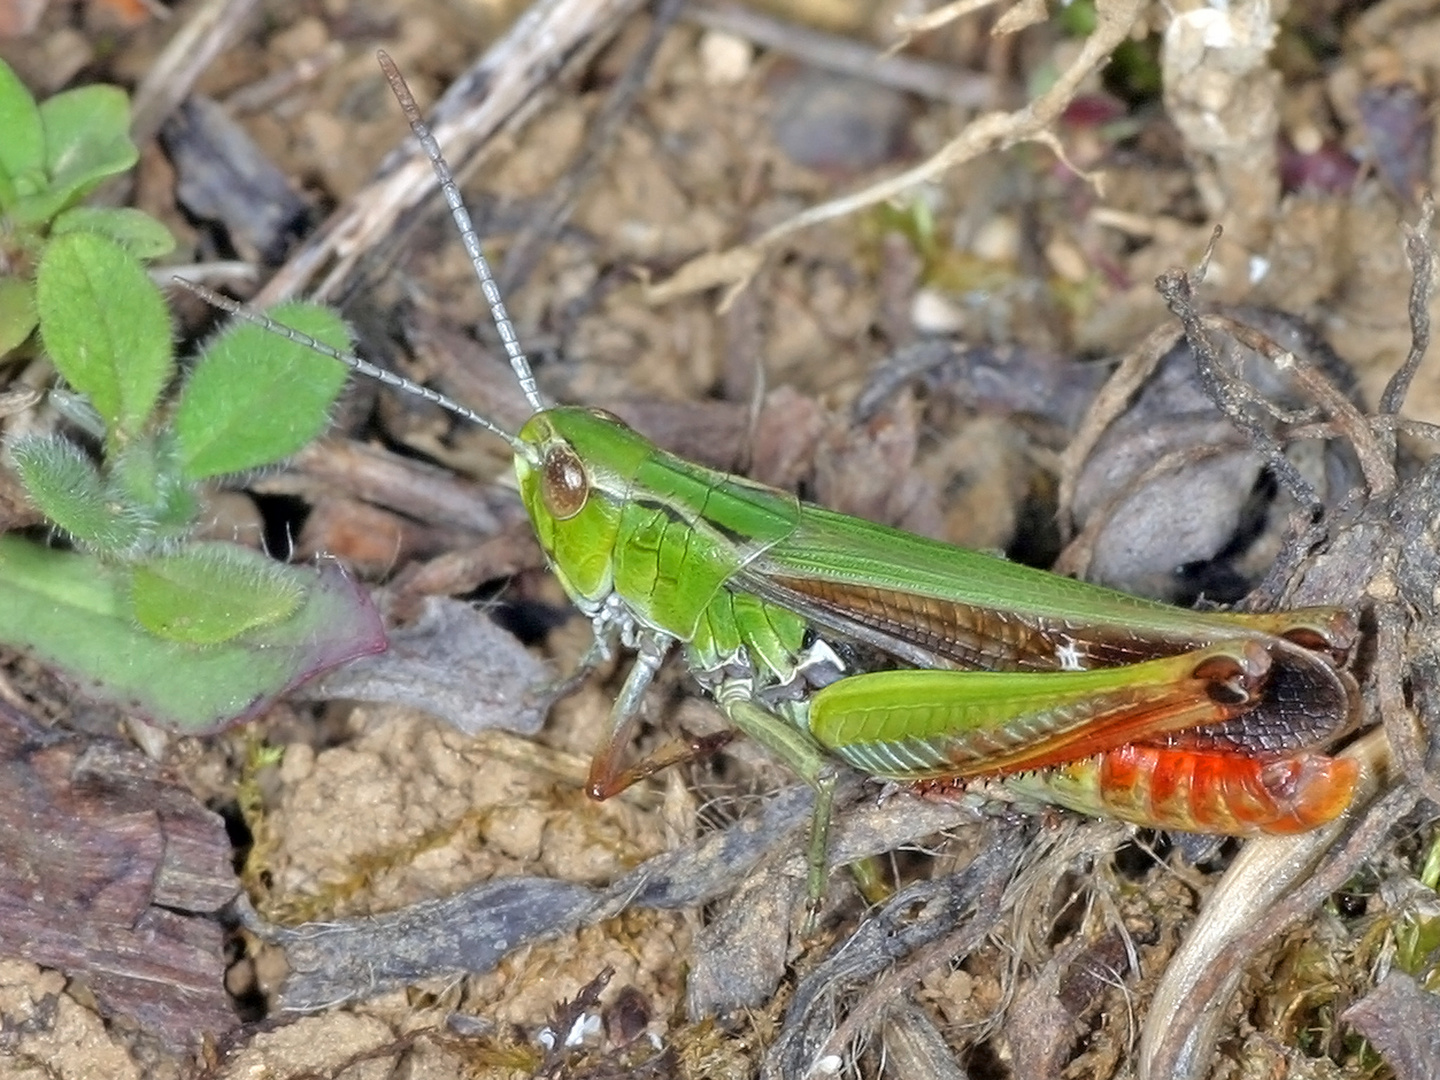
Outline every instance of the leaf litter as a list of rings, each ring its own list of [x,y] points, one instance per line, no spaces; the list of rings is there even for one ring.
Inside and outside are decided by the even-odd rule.
[[[1415,737],[1399,753],[1407,779],[1338,839],[1317,836],[1288,881],[1311,881],[1245,927],[1208,926],[1226,951],[1199,955],[1178,993],[1171,958],[1195,909],[1224,923],[1207,898],[1230,854],[1150,858],[1114,824],[975,819],[971,809],[859,798],[841,824],[845,852],[943,849],[935,835],[960,825],[949,871],[900,852],[910,889],[865,922],[842,874],[833,875],[826,939],[805,949],[785,932],[798,907],[805,796],[778,769],[747,749],[598,807],[581,796],[584,767],[614,687],[597,680],[558,704],[538,743],[495,731],[468,738],[413,711],[331,704],[311,720],[283,708],[253,730],[184,754],[193,787],[251,793],[249,956],[231,976],[290,1025],[272,1033],[222,1032],[216,1076],[264,1062],[284,1074],[405,1058],[416,1072],[603,1076],[646,1067],[683,1075],[792,1075],[831,1061],[870,1075],[893,1046],[943,1076],[956,1046],[969,1075],[1099,1075],[1189,1058],[1191,1074],[1333,1058],[1355,1075],[1376,1075],[1335,1018],[1370,989],[1370,966],[1404,930],[1381,885],[1419,862],[1428,813],[1391,832],[1427,781]],[[648,82],[585,171],[570,218],[536,226],[556,238],[508,300],[554,397],[605,405],[679,451],[906,527],[981,546],[1058,553],[1067,535],[1047,522],[1095,455],[1065,452],[1084,407],[1052,415],[1025,399],[1033,369],[1002,358],[976,398],[975,367],[900,377],[859,425],[847,410],[870,374],[911,341],[875,338],[874,326],[904,326],[880,276],[905,270],[884,257],[879,211],[796,232],[790,223],[838,190],[833,177],[795,165],[764,121],[780,60],[752,46],[736,82],[709,82],[710,32],[684,24],[665,33]],[[1163,320],[1152,278],[1200,257],[1214,218],[1154,175],[1191,179],[1153,124],[1150,162],[1072,129],[1060,137],[1077,168],[1107,171],[1106,200],[1042,150],[1005,170],[939,170],[1006,131],[921,104],[876,177],[909,165],[934,178],[953,248],[985,249],[989,263],[925,253],[919,279],[985,347],[1012,349],[1084,398],[1100,380],[1076,355],[1122,357]],[[395,537],[355,551],[393,572],[394,613],[410,621],[453,592],[477,601],[534,650],[553,684],[574,664],[586,636],[523,537],[496,448],[411,404],[384,404],[387,474],[334,455],[262,480],[272,500],[346,495],[309,545],[346,555],[345,535]],[[1323,496],[1325,537],[1295,520],[1296,492],[1267,450],[1226,438],[1268,466],[1209,488],[1245,496],[1206,546],[1224,565],[1195,571],[1200,595],[1262,583],[1271,602],[1375,600],[1380,630],[1372,665],[1388,731],[1429,710],[1430,471],[1402,461],[1388,498],[1348,502],[1348,472]],[[1215,324],[1210,301],[1308,314],[1357,374],[1360,400],[1374,404],[1420,328],[1394,221],[1408,213],[1374,185],[1280,201],[1263,185],[1236,191],[1271,237],[1233,229],[1219,244],[1191,319],[1222,340],[1214,368],[1305,353],[1254,308]],[[439,4],[398,20],[359,5],[340,16],[277,22],[262,53],[251,39],[204,76],[220,101],[340,42],[344,49],[251,133],[289,171],[343,201],[386,147],[415,159],[368,55],[375,34],[422,92],[444,87],[477,50],[481,31]],[[362,195],[352,211],[389,240],[351,248],[364,265],[371,347],[466,399],[510,385],[502,366],[475,370],[399,342],[444,333],[468,339],[485,314],[443,219],[398,229],[384,201]],[[576,53],[526,127],[505,135],[467,192],[502,236],[533,222],[650,29],[624,5],[594,6],[592,18],[618,20],[619,36]],[[645,305],[645,275],[661,283],[701,251],[712,284],[753,273],[750,316],[715,315],[712,295]],[[1404,71],[1418,19],[1383,3],[1354,22],[1335,86],[1393,39],[1389,60]],[[1185,408],[1188,432],[1133,457],[1174,461],[1147,482],[1176,481],[1160,508],[1179,506],[1211,431]],[[1361,429],[1303,391],[1282,417],[1257,420],[1272,442],[1307,424],[1355,442]],[[638,992],[656,1040],[610,1038],[584,1018]],[[1408,184],[1403,126],[1369,100],[1355,115],[1386,139],[1386,183]],[[1401,420],[1381,422],[1372,441],[1435,419],[1435,378],[1422,368]],[[1360,1008],[1353,1017],[1404,1075],[1423,1075],[1425,1046],[1400,1046]],[[1102,470],[1111,493],[1089,499],[1119,533],[1135,468]],[[534,689],[534,666],[515,665],[482,675],[496,702]],[[973,63],[974,28],[921,44],[928,61]],[[1311,912],[1343,887],[1367,899],[1361,919]],[[243,769],[242,737],[286,747],[283,763]],[[1200,1032],[1205,1011],[1224,1027],[1224,1042],[1165,1045],[1165,1032]],[[1126,422],[1121,407],[1088,406],[1098,448]],[[316,263],[302,245],[280,288],[310,290]],[[651,703],[662,731],[687,683],[678,672]],[[861,37],[878,25],[836,2],[828,26]],[[464,697],[458,657],[426,648],[426,665],[449,669],[447,697]],[[1102,35],[1129,36],[1133,9],[1101,4]],[[1258,863],[1275,880],[1276,849],[1249,844],[1228,875]],[[969,197],[1015,229],[983,232],[961,210]],[[1151,357],[1205,350],[1169,325]],[[1215,977],[1245,971],[1244,1006],[1226,1007]],[[1093,261],[1083,289],[1067,283],[1065,243]],[[434,484],[416,452],[472,479]],[[1008,134],[1050,138],[1059,109]],[[1222,145],[1201,180],[1234,184]],[[1045,193],[1032,203],[1006,195],[1018,175]],[[423,665],[398,678],[417,697],[432,680]],[[1337,475],[1323,457],[1295,464],[1302,477]],[[1271,270],[1256,282],[1245,260],[1259,249]],[[1113,545],[1077,521],[1092,552]],[[1141,377],[1122,403],[1158,393]],[[704,722],[704,703],[687,703],[684,723]],[[923,232],[899,229],[923,255]],[[768,259],[742,246],[758,233]],[[1080,82],[1046,101],[1068,104]],[[426,190],[423,169],[401,186]]]

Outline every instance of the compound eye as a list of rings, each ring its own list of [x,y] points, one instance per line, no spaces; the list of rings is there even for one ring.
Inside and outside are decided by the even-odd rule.
[[[578,514],[586,503],[589,492],[588,478],[580,458],[568,445],[554,446],[545,453],[542,469],[542,498],[547,509],[556,520],[566,520]]]

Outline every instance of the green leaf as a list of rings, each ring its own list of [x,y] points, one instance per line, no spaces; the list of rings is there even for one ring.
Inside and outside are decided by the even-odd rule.
[[[57,237],[48,244],[37,272],[37,304],[43,343],[59,371],[75,389],[87,395],[105,421],[112,440],[124,441],[140,433],[173,369],[169,316],[162,296],[135,258],[113,241],[95,233],[79,232]]]
[[[249,323],[231,326],[206,349],[184,387],[173,421],[183,473],[192,480],[247,470],[285,458],[318,436],[328,423],[328,411],[345,382],[346,370],[340,363],[262,327]],[[277,320],[342,352],[350,348],[350,336],[339,316],[319,305],[294,303],[280,306],[270,313]]]
[[[61,213],[52,224],[51,235],[57,236],[72,232],[85,231],[100,233],[114,240],[138,259],[144,261],[160,257],[174,251],[175,243],[173,237],[162,223],[142,211],[127,207],[120,208],[79,206]]]
[[[42,227],[62,211],[70,201],[63,190],[47,187],[37,192],[30,194],[21,193],[10,209],[8,216],[11,221],[25,227],[35,228]]]
[[[129,571],[84,555],[47,549],[10,536],[0,536],[0,642],[66,674],[91,696],[116,703],[172,730],[201,734],[256,715],[284,690],[319,672],[356,657],[382,651],[386,644],[378,615],[362,590],[336,568],[281,567],[300,587],[303,601],[292,617],[218,646],[198,646],[158,638],[139,627],[129,615]]]
[[[115,501],[137,507],[147,517],[151,516],[150,510],[161,502],[160,488],[161,484],[160,474],[163,469],[155,439],[144,437],[133,441],[117,453],[111,455],[106,463],[107,491]]]
[[[103,441],[106,435],[106,426],[104,420],[86,395],[62,386],[54,386],[48,394],[48,402],[57,414],[79,430],[97,441]]]
[[[52,189],[64,193],[67,203],[77,201],[107,178],[130,169],[138,159],[138,151],[129,134],[130,112],[128,96],[116,86],[92,85],[58,93],[39,105],[45,140],[45,163]]]
[[[33,97],[8,64],[0,59],[0,131],[5,135],[0,140],[0,170],[6,178],[9,198],[0,205],[4,210],[14,198],[20,195],[32,194],[46,186],[45,163],[45,137],[42,119]]]
[[[150,558],[133,566],[131,597],[136,621],[158,637],[199,646],[224,643],[248,631],[276,624],[296,613],[303,596],[303,588],[286,567],[253,550],[234,544],[212,542],[187,545],[173,553]]]
[[[200,508],[196,488],[180,475],[173,440],[167,431],[156,436],[140,438],[112,454],[107,461],[107,491],[112,501],[135,508],[157,541],[184,538],[192,532]]]
[[[124,506],[113,503],[95,466],[81,448],[58,436],[26,436],[14,441],[8,449],[9,458],[36,507],[53,523],[90,549],[112,555],[122,554],[136,544],[142,533],[140,518]]]
[[[64,92],[48,99],[37,108],[44,132],[44,158],[38,180],[16,183],[16,198],[8,213],[13,222],[27,226],[41,226],[86,196],[107,178],[130,169],[138,158],[138,151],[128,135],[129,101],[117,87],[97,85]]]
[[[28,339],[37,322],[33,284],[17,276],[0,277],[0,359]]]

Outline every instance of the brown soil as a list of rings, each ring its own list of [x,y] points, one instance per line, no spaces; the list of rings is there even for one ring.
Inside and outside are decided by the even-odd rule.
[[[1085,39],[1050,19],[997,36],[994,13],[958,19],[901,50],[929,90],[901,89],[875,59],[909,2],[767,0],[744,10],[782,39],[756,45],[754,25],[717,23],[723,5],[692,4],[662,36],[637,93],[612,121],[609,104],[642,59],[654,14],[624,10],[566,57],[460,168],[494,264],[536,245],[505,300],[550,398],[608,407],[677,452],[860,515],[971,546],[1049,560],[1062,544],[1055,517],[1067,421],[970,397],[943,378],[913,381],[863,423],[849,409],[877,367],[928,333],[1054,360],[1066,386],[1130,352],[1169,318],[1153,279],[1201,260],[1217,219],[1226,225],[1203,288],[1207,302],[1263,306],[1304,318],[1331,343],[1371,409],[1412,343],[1402,229],[1433,180],[1429,135],[1440,12],[1409,3],[1293,5],[1274,47],[1250,65],[1172,40],[1163,97],[1143,85],[1162,73],[1163,6],[1151,4],[1126,38],[1131,55],[1081,79],[1054,120],[1032,131],[1018,112],[986,140],[970,134],[987,113],[1017,110],[1075,64]],[[190,1045],[126,1016],[79,972],[0,960],[0,1074],[83,1076],[750,1076],[762,1067],[804,978],[837,954],[866,912],[851,880],[835,873],[818,936],[800,939],[803,898],[780,904],[779,987],[716,1018],[687,1012],[687,995],[730,956],[712,928],[764,890],[738,873],[738,894],[668,910],[616,905],[473,974],[447,971],[296,1014],[281,1009],[295,956],[228,924],[225,987],[238,1001],[233,1025],[196,1018]],[[556,878],[602,889],[643,863],[742,819],[793,778],[756,749],[736,743],[713,761],[669,770],[600,806],[584,798],[585,771],[628,663],[610,664],[552,710],[538,736],[462,733],[414,707],[349,703],[342,683],[281,704],[249,726],[204,739],[149,734],[166,783],[229,815],[246,863],[235,879],[268,923],[321,925],[390,912],[502,878]],[[191,92],[225,103],[317,220],[349,212],[364,247],[327,285],[292,260],[315,236],[290,237],[282,290],[342,302],[367,354],[514,426],[523,416],[469,264],[439,203],[392,214],[369,183],[387,153],[416,154],[373,53],[387,50],[425,110],[517,17],[514,0],[330,0],[261,4],[200,72]],[[964,948],[896,958],[860,985],[838,981],[831,1024],[856,1023],[849,1075],[1092,1077],[1135,1076],[1138,1033],[1162,973],[1235,851],[1193,861],[1155,836],[1058,812],[1003,817],[1025,840],[1003,920]],[[500,507],[488,535],[441,499],[429,518],[362,491],[351,461],[319,450],[225,504],[223,530],[303,498],[296,558],[331,553],[381,587],[395,623],[412,623],[432,593],[493,605],[554,676],[569,672],[590,641],[519,518],[504,445],[425,406],[357,387],[340,407],[335,436],[454,470],[457,495]],[[1339,1015],[1373,990],[1381,959],[1401,952],[1425,986],[1435,899],[1416,869],[1434,835],[1429,815],[1414,815],[1343,888],[1250,956],[1203,1076],[1377,1076],[1432,1057],[1381,1059]],[[135,86],[204,5],[181,2],[167,14],[98,1],[50,5],[35,28],[0,49],[38,96],[88,80]],[[176,263],[263,254],[181,208],[171,157],[147,137],[129,201],[163,220],[180,240]],[[724,724],[674,659],[652,691],[638,753]],[[962,154],[898,196],[746,248],[797,213],[930,162],[969,137]],[[72,703],[42,671],[7,665],[4,700],[21,711],[66,713]],[[904,882],[937,879],[975,855],[963,836],[891,858]],[[1367,92],[1416,93],[1414,131],[1376,121]],[[1440,424],[1440,367],[1418,375],[1404,414]],[[1279,549],[1284,510],[1235,571],[1253,585]],[[870,61],[848,76],[825,68],[817,36],[848,43]],[[133,725],[85,705],[88,731],[134,739]],[[864,994],[896,969],[907,976],[881,1004]]]

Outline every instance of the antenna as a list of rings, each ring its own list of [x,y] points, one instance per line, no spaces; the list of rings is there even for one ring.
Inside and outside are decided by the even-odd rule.
[[[444,159],[437,141],[422,118],[415,100],[399,70],[386,52],[378,50],[377,59],[414,134],[428,156],[464,245],[490,308],[493,322],[504,344],[510,363],[528,403],[535,412],[544,411],[548,406],[539,392],[530,366],[502,300],[498,285],[485,257],[471,218],[462,200],[452,173]]]
[[[535,460],[536,450],[482,415],[439,392],[351,354],[341,352],[306,334],[195,282],[176,276],[172,280],[217,308],[339,362],[356,373],[428,401],[488,431],[506,441],[513,451],[531,461]]]
[[[513,372],[528,403],[536,413],[549,408],[540,392],[512,322],[504,306],[497,283],[482,250],[473,222],[462,200],[453,175],[432,132],[426,124],[402,75],[387,53],[378,50],[377,59],[416,138],[426,152],[491,311],[492,320],[504,344]],[[335,360],[356,373],[428,401],[505,440],[514,452],[535,463],[536,450],[483,416],[447,396],[350,353],[341,352],[258,311],[192,281],[176,276],[172,280],[217,308]]]

